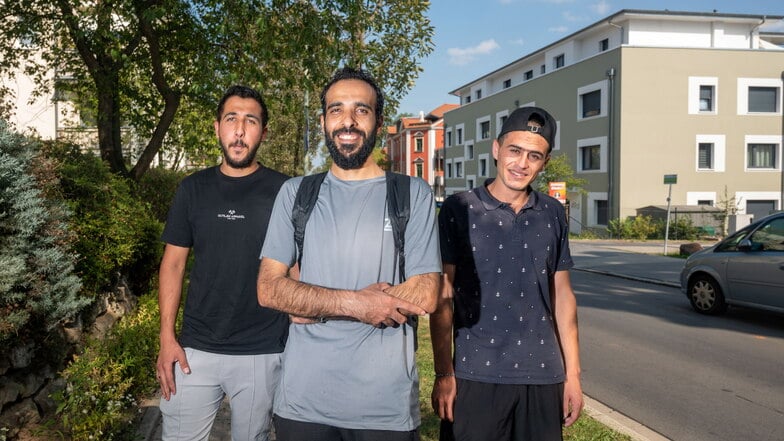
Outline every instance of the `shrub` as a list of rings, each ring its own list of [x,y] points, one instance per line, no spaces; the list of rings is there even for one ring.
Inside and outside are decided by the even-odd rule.
[[[55,348],[58,340],[53,329],[64,321],[74,317],[90,300],[79,297],[80,281],[74,271],[75,256],[67,249],[69,238],[66,224],[67,208],[64,204],[45,198],[40,184],[31,173],[40,148],[36,142],[13,133],[0,120],[0,339],[1,355],[5,355],[15,345],[24,344],[32,340],[39,349]]]
[[[158,221],[165,222],[167,217],[168,211],[179,183],[187,174],[182,171],[175,171],[163,168],[152,168],[145,173],[138,184],[138,192],[140,199],[149,202],[153,214]]]
[[[690,217],[679,217],[676,219],[671,219],[669,227],[669,239],[678,240],[696,240],[700,235],[702,230],[698,227],[694,226]],[[662,240],[665,236],[665,231],[667,227],[665,220],[659,220],[657,227],[657,234]]]
[[[137,407],[137,400],[152,394],[157,385],[154,374],[157,351],[159,312],[155,292],[141,297],[136,313],[124,317],[107,335],[103,340],[90,340],[82,354],[76,357],[62,373],[67,385],[65,390],[55,394],[54,398],[58,404],[57,412],[60,417],[61,429],[74,440],[131,440],[135,437],[133,421]]]
[[[73,247],[79,257],[76,268],[83,281],[85,292],[94,294],[110,289],[120,275],[126,275],[134,292],[146,292],[151,278],[159,261],[162,249],[159,238],[163,226],[153,215],[149,204],[136,196],[131,181],[110,172],[107,166],[95,155],[83,153],[75,146],[52,143],[48,145],[47,154],[55,160],[60,183],[61,197],[68,203],[73,214],[71,218],[71,229],[78,235]]]
[[[615,237],[623,239],[629,239],[644,240],[654,238],[657,232],[657,226],[650,216],[638,216],[633,218],[621,219],[613,219],[608,224],[607,230],[611,237]]]

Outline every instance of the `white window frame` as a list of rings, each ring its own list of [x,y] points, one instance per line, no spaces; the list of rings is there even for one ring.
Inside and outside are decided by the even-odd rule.
[[[562,53],[553,57],[553,70],[556,70],[565,67],[565,55],[566,54]],[[559,60],[561,63],[560,67],[559,65]]]
[[[454,145],[462,145],[464,142],[465,135],[465,131],[464,124],[459,124],[455,126],[455,134]]]
[[[492,135],[492,129],[493,128],[489,127],[488,132],[488,138],[482,138],[481,125],[482,123],[487,122],[489,126],[491,119],[491,115],[485,115],[476,119],[476,130],[475,135],[476,133],[475,139],[480,141],[484,140],[491,139]]]
[[[726,172],[726,136],[722,134],[697,134],[695,140],[695,170],[700,173],[707,173]],[[699,143],[710,143],[714,145],[713,158],[713,169],[703,169],[699,168]]]
[[[782,139],[780,135],[746,135],[744,139],[744,171],[756,173],[777,172],[781,170],[782,158],[781,159],[782,151]],[[776,162],[773,168],[748,168],[748,144],[772,144],[776,145]]]
[[[451,147],[454,140],[452,138],[452,129],[450,126],[445,132],[445,146],[447,147]]]
[[[508,117],[509,113],[510,113],[509,110],[504,110],[496,113],[495,118],[495,126],[496,124],[495,137],[497,138],[500,133],[502,126],[501,118],[505,116]]]
[[[466,190],[469,190],[476,186],[476,175],[467,175],[466,178]]]
[[[759,115],[767,116],[774,115],[782,115],[782,80],[779,78],[738,78],[737,83],[737,111],[738,115],[750,115],[748,116]],[[749,112],[748,107],[748,93],[750,87],[771,87],[777,89],[777,108],[775,112]]]
[[[445,178],[448,179],[452,179],[453,177],[453,160],[451,159],[447,159],[449,160],[445,160]]]
[[[576,171],[580,173],[606,173],[607,169],[607,136],[602,137],[588,138],[577,140],[576,161],[577,169]],[[597,170],[584,170],[582,167],[582,159],[581,150],[584,147],[594,146],[599,144],[600,150],[600,168]]]
[[[596,209],[596,202],[601,200],[608,201],[607,192],[589,192],[587,196],[587,220],[588,226],[594,227],[603,226],[607,226],[602,224],[598,224],[598,213]],[[608,212],[608,223],[610,219],[611,220]]]
[[[466,141],[464,148],[464,157],[468,160],[470,160],[474,158],[474,145],[473,141]]]
[[[719,84],[718,77],[688,77],[688,114],[714,115],[718,114],[718,97],[719,91],[718,86]],[[712,86],[714,91],[713,98],[713,110],[709,111],[700,111],[700,86]]]
[[[490,154],[488,153],[478,154],[477,169],[477,175],[480,177],[489,177],[490,169]],[[483,160],[485,163],[485,167],[484,174],[480,173],[482,172],[481,163]]]
[[[608,84],[607,80],[603,80],[581,87],[577,89],[577,121],[583,121],[590,120],[607,116],[608,104]],[[582,96],[596,90],[600,90],[600,114],[587,117],[583,117]]]
[[[462,158],[455,158],[454,163],[454,168],[453,175],[454,173],[454,178],[459,179],[463,179],[465,175],[465,163],[464,158],[460,157]],[[458,168],[460,169],[460,173],[458,173]]]
[[[717,196],[717,192],[686,192],[686,201],[687,205],[698,205],[698,201],[703,200],[709,200],[713,201],[712,206],[716,206]]]

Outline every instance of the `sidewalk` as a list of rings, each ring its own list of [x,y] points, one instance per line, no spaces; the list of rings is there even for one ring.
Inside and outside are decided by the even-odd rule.
[[[571,240],[570,245],[575,266],[572,270],[596,273],[679,288],[679,276],[684,263],[683,259],[664,256],[664,241],[635,242],[619,240]],[[586,396],[585,413],[611,428],[630,437],[635,441],[666,441],[666,438],[637,422]],[[144,441],[157,441],[161,439],[161,418],[157,400],[150,400],[142,405],[144,414],[139,427],[139,434]],[[211,441],[227,441],[231,439],[230,430],[230,415],[228,402],[224,400],[215,421],[210,438]],[[680,245],[685,242],[670,241],[667,248],[667,254],[678,254]],[[707,247],[711,243],[703,243]]]

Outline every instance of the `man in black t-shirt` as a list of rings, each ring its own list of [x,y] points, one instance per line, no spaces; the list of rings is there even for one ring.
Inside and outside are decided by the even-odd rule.
[[[257,150],[265,137],[268,115],[265,103],[257,91],[241,85],[229,88],[219,103],[214,128],[223,152],[222,164],[197,172],[185,178],[179,186],[170,210],[162,238],[166,245],[160,268],[159,302],[161,313],[160,348],[157,364],[157,374],[162,393],[163,439],[207,440],[217,411],[224,396],[230,396],[232,411],[232,440],[269,440],[272,399],[280,376],[280,356],[285,344],[288,330],[288,316],[258,305],[256,293],[256,280],[260,252],[276,195],[287,176],[262,166],[255,159]],[[180,335],[176,335],[175,324],[181,298],[186,263],[191,248],[194,254]]]

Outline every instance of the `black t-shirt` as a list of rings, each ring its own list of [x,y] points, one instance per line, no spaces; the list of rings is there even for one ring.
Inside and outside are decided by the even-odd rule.
[[[181,345],[209,352],[236,355],[245,355],[283,352],[288,330],[288,317],[280,312],[260,307],[257,300],[256,286],[260,253],[276,195],[287,176],[262,166],[251,175],[238,178],[225,176],[216,166],[195,173],[183,179],[176,193],[162,237],[167,244],[193,248],[194,262],[190,272],[190,282],[185,304],[183,324],[179,339]]]

